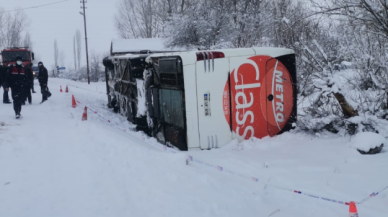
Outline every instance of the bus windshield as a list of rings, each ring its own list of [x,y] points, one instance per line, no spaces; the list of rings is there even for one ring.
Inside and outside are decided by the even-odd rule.
[[[22,59],[22,61],[29,61],[29,56],[28,51],[3,51],[2,54],[4,63],[5,62],[11,62],[15,61],[16,57],[20,56]]]

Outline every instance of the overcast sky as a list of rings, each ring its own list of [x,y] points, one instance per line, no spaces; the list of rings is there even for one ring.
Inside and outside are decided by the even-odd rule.
[[[86,65],[86,59],[84,33],[84,27],[83,16],[79,14],[81,5],[80,0],[70,0],[60,3],[37,8],[26,9],[25,12],[30,20],[30,27],[28,30],[31,36],[33,43],[33,47],[37,61],[42,61],[49,70],[54,64],[54,40],[57,40],[59,51],[65,52],[65,67],[69,67],[74,68],[73,41],[73,37],[77,29],[81,30],[82,42],[82,54],[81,65]],[[89,59],[92,51],[100,53],[109,52],[110,48],[110,43],[113,38],[118,38],[114,25],[114,17],[116,10],[116,4],[117,0],[87,0],[86,9],[88,41],[89,49]],[[63,0],[0,0],[0,7],[7,11],[12,10],[18,7],[25,8],[62,1]]]

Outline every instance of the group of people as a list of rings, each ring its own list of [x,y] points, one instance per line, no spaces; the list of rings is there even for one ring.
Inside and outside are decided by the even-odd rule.
[[[8,93],[11,89],[11,94],[13,102],[13,106],[15,113],[17,119],[21,118],[21,108],[28,99],[29,104],[32,104],[31,88],[34,94],[35,92],[33,86],[33,74],[32,63],[30,63],[26,66],[23,65],[22,59],[19,55],[15,60],[15,64],[8,66],[4,62],[0,67],[0,85],[4,88],[3,99],[3,104],[11,104]],[[39,71],[38,80],[41,87],[42,99],[42,103],[47,100],[47,95],[44,93],[47,89],[48,77],[48,73],[42,62],[38,62]]]

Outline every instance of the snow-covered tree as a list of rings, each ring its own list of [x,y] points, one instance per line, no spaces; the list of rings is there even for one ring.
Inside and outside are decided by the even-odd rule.
[[[312,57],[314,53],[310,46],[303,45],[308,53],[299,59],[303,62],[298,69],[305,75],[300,91],[303,97],[309,96],[311,103],[306,106],[301,106],[309,110],[302,112],[307,116],[300,118],[310,127],[317,129],[329,128],[334,129],[347,128],[349,133],[362,130],[373,131],[380,131],[385,128],[381,126],[381,118],[387,119],[388,85],[387,49],[388,42],[385,28],[387,20],[380,17],[387,14],[387,1],[383,0],[357,1],[342,0],[334,1],[312,1],[315,8],[311,13],[317,15],[321,18],[326,15],[325,23],[319,26],[320,32],[324,31],[328,37],[330,46],[323,46],[329,57],[335,55],[338,59],[331,63],[334,70],[330,73],[331,77],[327,77],[325,73],[303,73],[309,70],[309,67],[322,61],[311,61],[311,58],[306,58],[308,54]],[[338,89],[337,94],[326,95],[328,83],[331,91]],[[339,71],[347,68],[349,65],[351,69],[348,73]],[[310,71],[317,71],[317,66]],[[318,40],[320,45],[322,45],[322,41]]]
[[[161,36],[162,32],[162,24],[160,21],[158,14],[158,0],[120,0],[118,6],[118,13],[115,18],[115,22],[116,28],[118,32],[122,38],[152,38]]]
[[[345,18],[349,20],[356,25],[364,27],[366,31],[369,31],[375,34],[381,34],[388,38],[388,1],[386,0],[337,0],[333,1],[329,0],[311,0],[313,4],[317,9],[317,13],[332,16],[336,16],[338,20],[338,18]]]
[[[102,55],[94,51],[91,52],[90,61],[90,80],[94,82],[96,82],[104,79],[104,71],[101,59],[102,59]]]
[[[221,47],[224,43],[228,42],[232,32],[230,15],[224,11],[229,11],[228,5],[219,0],[211,1],[197,0],[196,4],[189,5],[185,13],[173,15],[167,24],[166,35],[168,35],[168,44],[173,47],[177,46],[180,47],[189,47],[201,49],[208,49],[217,47]]]

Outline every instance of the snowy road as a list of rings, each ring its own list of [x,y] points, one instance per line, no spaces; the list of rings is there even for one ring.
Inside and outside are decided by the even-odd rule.
[[[240,173],[258,177],[258,183],[196,164],[185,165],[187,152],[172,154],[163,151],[151,145],[156,143],[154,139],[145,137],[142,133],[126,133],[101,120],[97,115],[88,113],[88,121],[81,121],[83,105],[71,109],[71,95],[81,102],[95,109],[114,123],[126,129],[130,129],[130,124],[122,117],[109,111],[104,105],[107,102],[104,83],[92,83],[91,85],[59,79],[49,79],[49,86],[53,95],[48,101],[40,105],[41,97],[40,93],[33,94],[33,104],[22,107],[23,120],[15,120],[12,105],[0,104],[0,216],[9,217],[73,216],[78,217],[91,216],[95,217],[148,216],[236,216],[307,217],[348,216],[348,206],[320,200],[278,189],[273,186],[301,191],[338,200],[359,202],[370,194],[388,185],[388,153],[385,148],[381,154],[373,156],[362,156],[349,147],[349,138],[320,138],[299,134],[287,133],[278,137],[246,142],[240,145],[232,144],[218,150],[206,151],[191,151],[189,154],[210,164],[218,165]],[[359,216],[382,217],[388,215],[388,189],[358,206]],[[85,89],[69,86],[70,93],[59,93],[59,85],[64,88],[68,83]],[[35,89],[39,89],[36,82]]]

